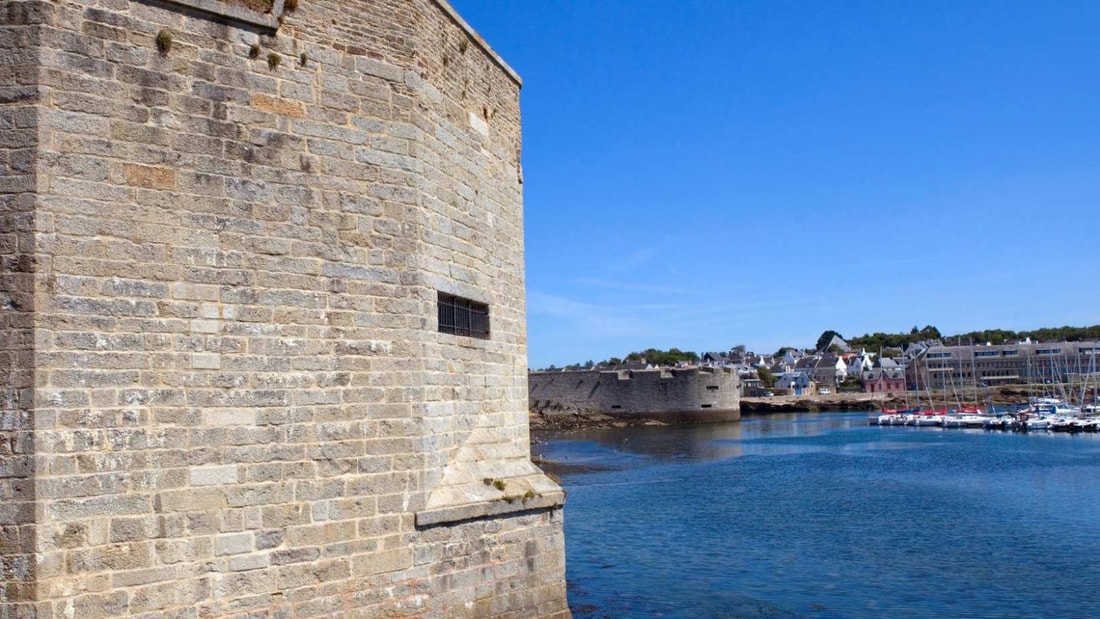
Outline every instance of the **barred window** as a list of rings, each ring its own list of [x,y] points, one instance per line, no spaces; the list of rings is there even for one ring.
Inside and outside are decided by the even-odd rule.
[[[449,294],[438,292],[438,320],[440,332],[485,339],[489,339],[489,305]]]

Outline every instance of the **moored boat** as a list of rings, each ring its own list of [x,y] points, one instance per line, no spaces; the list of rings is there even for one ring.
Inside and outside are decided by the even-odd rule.
[[[981,414],[973,413],[958,413],[945,416],[943,423],[944,428],[982,428],[985,422],[993,417]]]
[[[982,423],[982,428],[989,430],[1006,430],[1011,429],[1012,425],[1017,421],[1015,415],[1009,414],[1003,414],[998,416],[987,419]]]

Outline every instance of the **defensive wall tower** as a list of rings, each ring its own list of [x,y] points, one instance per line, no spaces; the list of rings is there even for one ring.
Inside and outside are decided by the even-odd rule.
[[[529,388],[532,410],[547,414],[578,412],[593,412],[626,419],[648,419],[671,422],[711,422],[740,420],[739,385],[737,373],[730,368],[714,367],[691,368],[604,371],[586,370],[551,372],[532,372],[529,376]]]
[[[0,0],[0,568],[0,617],[566,617],[561,490],[529,462],[519,79],[443,0]]]

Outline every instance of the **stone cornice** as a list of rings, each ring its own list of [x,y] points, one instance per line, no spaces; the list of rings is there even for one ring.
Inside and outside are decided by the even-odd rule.
[[[458,522],[526,512],[541,511],[563,508],[565,501],[564,491],[556,491],[528,499],[517,497],[510,500],[505,499],[449,506],[419,511],[415,515],[416,527],[423,528]]]
[[[283,14],[284,0],[274,0],[272,10],[268,13],[261,13],[239,6],[229,4],[221,0],[160,0],[167,3],[186,7],[231,20],[274,31],[279,28],[279,16]],[[488,43],[478,32],[463,19],[447,0],[431,0],[473,39],[472,40],[487,54],[489,58],[509,76],[518,86],[522,87],[522,78]]]
[[[453,21],[467,32],[471,38],[490,58],[496,64],[519,86],[523,84],[522,79],[516,71],[501,58],[499,54],[464,20],[450,4],[447,0],[433,0]]]

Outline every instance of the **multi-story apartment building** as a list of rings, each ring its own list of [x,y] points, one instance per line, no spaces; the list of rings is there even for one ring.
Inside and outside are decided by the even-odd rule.
[[[1096,386],[1096,380],[1100,375],[1100,341],[1043,343],[1027,340],[1022,342],[1009,344],[959,345],[952,346],[938,343],[929,347],[906,367],[907,384],[911,388],[936,389],[968,388],[979,385],[1030,384],[1047,384],[1058,383],[1081,386]]]

